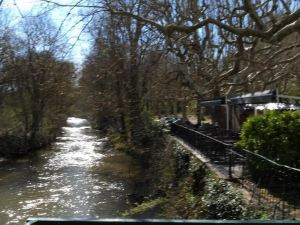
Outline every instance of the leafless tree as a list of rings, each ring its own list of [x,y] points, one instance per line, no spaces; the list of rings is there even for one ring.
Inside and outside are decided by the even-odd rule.
[[[288,79],[297,79],[298,71],[295,67],[299,59],[299,41],[300,15],[299,2],[295,0],[279,1],[265,0],[254,0],[216,1],[196,0],[186,1],[182,0],[156,1],[143,0],[135,1],[103,1],[97,2],[89,2],[81,1],[75,6],[91,9],[98,13],[109,13],[118,18],[122,17],[131,25],[131,29],[137,25],[141,27],[140,31],[149,30],[164,40],[163,45],[166,53],[173,58],[174,69],[171,73],[180,78],[183,84],[188,86],[194,92],[198,99],[222,94],[227,95],[248,91],[252,91],[278,87],[286,89]],[[131,75],[132,83],[139,83],[135,78],[140,76]],[[70,7],[56,2],[47,0],[46,2],[51,2],[56,5]],[[134,46],[134,38],[131,38],[131,46]],[[136,89],[136,85],[132,85],[131,91]],[[140,105],[136,99],[134,105]],[[133,63],[136,57],[132,54]],[[133,70],[131,74],[137,73]],[[134,32],[130,35],[134,37]],[[138,96],[136,92],[133,96]]]
[[[120,10],[108,2],[103,1],[101,7],[102,11],[105,8],[115,15],[129,16],[155,28],[166,37],[167,43],[176,44],[180,43],[183,39],[191,39],[190,36],[197,36],[200,41],[196,46],[195,40],[188,46],[184,46],[185,49],[197,47],[201,52],[200,48],[206,53],[211,52],[209,60],[219,59],[220,62],[214,63],[219,69],[218,73],[219,79],[211,79],[211,83],[215,84],[223,81],[244,70],[248,56],[254,58],[255,48],[262,45],[256,43],[265,43],[271,46],[275,46],[292,33],[296,33],[299,28],[299,19],[300,13],[298,1],[234,1],[230,2],[222,1],[212,1],[208,2],[204,1],[138,1],[142,4],[151,9],[150,13],[146,17],[142,17],[133,13]],[[227,70],[219,68],[222,63],[223,58],[230,58],[226,63],[230,63]],[[194,88],[199,91],[199,86]],[[219,56],[213,58],[217,53]],[[251,50],[251,56],[248,55]],[[227,85],[234,82],[228,82]]]
[[[74,67],[72,63],[59,59],[61,47],[56,40],[54,29],[47,18],[32,17],[24,22],[24,26],[18,27],[20,33],[23,27],[25,32],[20,36],[7,33],[2,35],[0,44],[1,58],[1,67],[0,82],[1,94],[5,97],[0,110],[1,117],[0,122],[1,126],[0,135],[9,135],[19,138],[23,144],[18,148],[25,150],[37,147],[50,141],[57,133],[59,128],[65,120],[65,113],[70,105],[70,96],[72,89],[72,76],[74,72]]]

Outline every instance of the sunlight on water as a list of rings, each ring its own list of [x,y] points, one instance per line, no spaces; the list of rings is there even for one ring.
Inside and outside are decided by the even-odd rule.
[[[68,124],[75,127],[64,127],[62,128],[64,136],[58,138],[56,144],[59,148],[65,150],[56,153],[53,158],[50,159],[47,167],[51,167],[56,170],[64,167],[77,166],[90,167],[91,165],[95,165],[96,162],[104,156],[100,153],[94,151],[95,147],[104,142],[99,142],[96,136],[88,135],[84,133],[92,129],[88,126],[83,126],[77,127],[81,124],[87,123],[86,120],[72,117],[67,120]]]
[[[118,208],[122,208],[125,204],[124,183],[110,178],[99,175],[94,168],[101,163],[105,153],[101,151],[108,138],[100,139],[89,125],[88,120],[72,117],[67,119],[67,126],[62,128],[62,134],[52,146],[51,149],[46,149],[38,152],[36,157],[21,160],[10,164],[3,168],[0,166],[0,224],[24,224],[25,218],[37,216],[58,217],[71,217],[90,218],[111,217],[116,214]]]
[[[89,122],[85,119],[73,117],[69,117],[67,120],[67,124],[72,127],[76,126],[80,126],[82,127],[84,125],[89,125]]]

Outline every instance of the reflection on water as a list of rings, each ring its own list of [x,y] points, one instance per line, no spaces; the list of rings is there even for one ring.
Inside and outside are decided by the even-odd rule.
[[[1,162],[0,167],[0,224],[24,224],[25,219],[33,216],[94,218],[105,217],[116,217],[118,212],[127,208],[125,197],[128,193],[128,184],[124,179],[114,176],[110,176],[110,172],[100,173],[99,168],[104,165],[106,159],[115,155],[110,152],[109,155],[103,146],[104,146],[106,139],[100,139],[95,132],[89,125],[88,121],[83,119],[71,117],[67,121],[68,126],[62,128],[62,134],[50,148],[39,151],[34,155],[27,158],[12,162],[8,161]],[[128,158],[124,157],[124,165],[128,165]],[[104,168],[110,168],[112,175],[114,168],[106,167]]]

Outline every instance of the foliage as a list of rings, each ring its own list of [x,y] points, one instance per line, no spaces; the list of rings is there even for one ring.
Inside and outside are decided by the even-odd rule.
[[[205,193],[202,199],[203,203],[203,207],[208,219],[243,219],[246,217],[247,209],[246,205],[242,198],[241,194],[232,186],[226,182],[222,180],[215,179],[210,179],[207,183],[205,189]]]
[[[135,216],[142,216],[150,207],[146,207],[152,204],[152,200],[155,202],[157,198],[163,199],[163,204],[158,207],[154,206],[157,211],[155,215],[159,214],[160,218],[197,219],[235,219],[260,218],[260,212],[247,204],[239,190],[228,182],[216,177],[204,164],[187,151],[184,147],[174,140],[168,139],[163,149],[161,146],[160,151],[152,152],[152,159],[156,159],[152,167],[147,169],[146,174],[153,177],[151,181],[152,185],[151,189],[150,200],[147,200],[145,205],[138,205],[137,209],[134,208]],[[145,208],[147,210],[140,210]]]
[[[128,148],[129,147],[126,141],[126,137],[120,133],[118,132],[113,131],[115,130],[111,130],[107,133],[109,134],[109,139],[114,148],[115,149],[119,151],[126,151]]]
[[[195,165],[191,170],[193,180],[192,184],[192,191],[194,195],[201,194],[204,189],[204,188],[206,184],[206,179],[204,179],[208,176],[208,172],[206,167],[204,166],[206,165]]]
[[[285,164],[294,167],[300,167],[300,154],[299,150],[300,142],[300,111],[293,111],[279,112],[275,111],[273,112],[269,112],[264,115],[257,116],[249,118],[243,125],[241,133],[241,139],[236,146],[241,149],[246,149],[262,155],[275,161],[281,164]]]

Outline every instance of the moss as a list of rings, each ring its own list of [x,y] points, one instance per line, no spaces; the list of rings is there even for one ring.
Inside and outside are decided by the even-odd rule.
[[[165,198],[158,198],[150,200],[137,205],[131,209],[121,214],[124,217],[139,217],[143,216],[143,217],[147,216],[152,217],[153,213],[156,214],[156,212],[165,202]]]
[[[111,130],[108,132],[108,136],[110,141],[113,146],[114,149],[120,151],[128,151],[129,147],[130,148],[126,140],[126,139],[125,135],[123,135],[118,132],[116,132]]]

